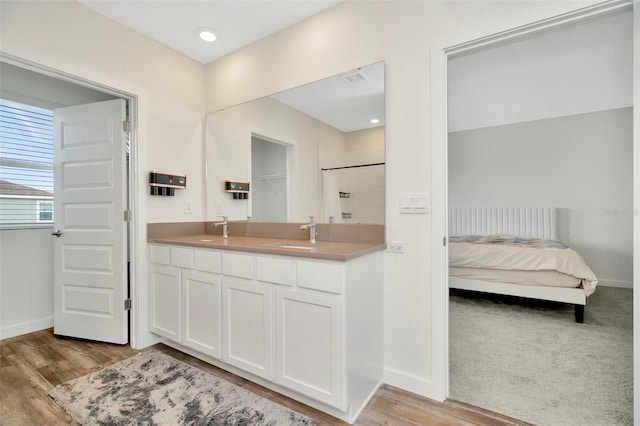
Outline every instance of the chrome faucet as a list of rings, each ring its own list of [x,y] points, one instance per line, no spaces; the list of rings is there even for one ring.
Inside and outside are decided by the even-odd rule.
[[[310,223],[301,226],[300,229],[303,230],[307,230],[307,228],[310,232],[310,236],[309,241],[312,245],[316,243],[316,237],[317,233],[316,228],[316,224],[314,216],[309,216],[310,220]]]
[[[222,235],[224,239],[228,239],[229,236],[228,231],[228,216],[219,216],[223,218],[223,220],[218,222],[214,222],[213,225],[214,227],[223,226]]]

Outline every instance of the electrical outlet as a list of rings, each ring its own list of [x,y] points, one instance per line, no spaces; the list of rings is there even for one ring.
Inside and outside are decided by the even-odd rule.
[[[402,242],[387,242],[387,252],[392,253],[404,253],[404,243]]]
[[[193,212],[192,200],[185,200],[184,203],[184,213],[187,214],[192,214]]]
[[[213,204],[215,205],[215,215],[217,216],[221,216],[222,214],[223,204],[221,201],[217,201]]]

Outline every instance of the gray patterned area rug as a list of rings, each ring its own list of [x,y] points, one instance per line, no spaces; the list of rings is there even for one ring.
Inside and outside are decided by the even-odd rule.
[[[131,358],[85,376],[57,386],[48,395],[75,420],[83,425],[270,425],[316,425],[315,421],[298,413],[156,350],[143,351]]]

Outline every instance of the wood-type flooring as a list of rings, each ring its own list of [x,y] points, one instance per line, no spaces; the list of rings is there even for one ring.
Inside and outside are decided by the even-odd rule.
[[[138,352],[127,345],[123,346],[75,339],[57,337],[49,329],[0,341],[0,424],[9,426],[77,424],[48,397],[48,392],[57,385],[130,357]],[[475,425],[482,426],[517,425],[522,426],[526,423],[454,401],[438,402],[383,384],[357,420],[356,425]],[[317,410],[163,345],[157,344],[155,348],[267,398],[315,419],[319,425],[343,425],[347,424]]]

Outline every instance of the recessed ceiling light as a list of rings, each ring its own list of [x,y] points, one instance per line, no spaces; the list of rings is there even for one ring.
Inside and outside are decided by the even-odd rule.
[[[208,42],[212,42],[216,40],[216,36],[211,29],[199,29],[198,32],[199,37],[203,40]]]
[[[376,118],[374,118],[370,120],[370,123],[375,124],[379,123],[380,120]]]

